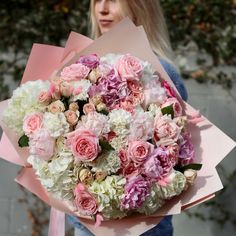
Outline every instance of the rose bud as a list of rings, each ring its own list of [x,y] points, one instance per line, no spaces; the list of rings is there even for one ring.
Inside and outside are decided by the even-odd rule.
[[[89,74],[88,76],[88,80],[92,83],[93,83],[93,84],[97,82],[97,81],[100,77],[101,75],[97,69],[93,69]]]
[[[51,95],[50,93],[46,91],[42,91],[42,93],[41,91],[38,97],[38,100],[39,104],[47,106],[48,105],[49,105],[52,99]]]
[[[102,100],[101,96],[97,95],[91,98],[91,104],[92,102],[95,106],[102,102]]]
[[[188,169],[184,171],[184,175],[186,178],[186,183],[185,190],[190,186],[192,186],[197,176],[197,171],[192,169]]]
[[[83,111],[85,115],[86,115],[91,112],[96,111],[94,104],[90,103],[88,103],[83,106]]]
[[[107,110],[107,108],[105,104],[101,102],[102,103],[99,103],[96,107],[97,111]]]
[[[97,171],[95,175],[95,179],[99,182],[103,181],[106,177],[107,176],[107,172],[105,171]]]
[[[69,110],[75,111],[75,112],[79,110],[79,107],[77,103],[73,102],[74,103],[69,104]]]
[[[91,183],[94,181],[92,173],[89,169],[82,169],[79,174],[79,178],[82,183],[86,185],[90,184]]]
[[[72,126],[76,125],[78,121],[78,116],[76,112],[71,110],[67,110],[64,114],[65,114],[66,119],[68,123]]]

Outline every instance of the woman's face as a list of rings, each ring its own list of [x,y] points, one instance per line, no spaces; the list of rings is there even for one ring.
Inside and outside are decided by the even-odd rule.
[[[94,11],[95,9],[95,16],[99,27],[102,34],[108,31],[116,24],[121,20],[123,19],[119,0],[95,0]]]

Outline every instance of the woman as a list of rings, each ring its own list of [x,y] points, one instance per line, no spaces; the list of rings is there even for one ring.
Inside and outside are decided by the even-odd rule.
[[[181,79],[172,64],[171,55],[172,57],[172,51],[170,46],[169,39],[164,18],[161,7],[158,0],[91,0],[90,5],[91,33],[93,38],[97,38],[108,31],[116,24],[127,16],[133,21],[136,26],[142,25],[148,37],[151,46],[155,54],[157,55],[166,71],[178,90],[183,99],[187,100],[187,92]],[[171,236],[173,233],[173,229],[171,220],[171,216],[166,216],[156,227],[142,234],[142,236]],[[78,236],[89,236],[93,235],[74,217],[69,216],[68,219],[77,229],[76,230]]]

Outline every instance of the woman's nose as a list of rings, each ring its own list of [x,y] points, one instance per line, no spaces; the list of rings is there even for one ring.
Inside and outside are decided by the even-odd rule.
[[[108,14],[109,12],[109,4],[107,0],[102,0],[100,1],[99,10],[100,14]]]

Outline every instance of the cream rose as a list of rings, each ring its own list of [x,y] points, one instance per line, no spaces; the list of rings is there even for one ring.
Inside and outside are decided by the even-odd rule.
[[[59,100],[52,102],[48,107],[49,112],[54,113],[52,114],[63,112],[65,111],[65,107],[63,103]]]

